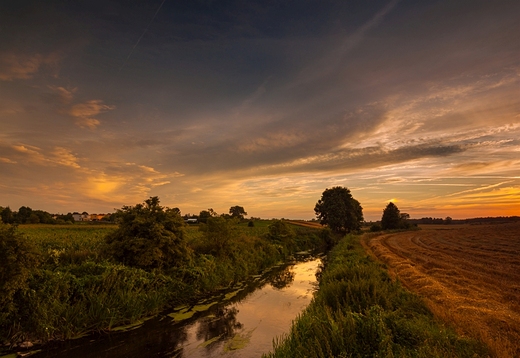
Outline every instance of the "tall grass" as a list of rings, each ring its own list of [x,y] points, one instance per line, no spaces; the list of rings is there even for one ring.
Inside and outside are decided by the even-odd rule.
[[[328,261],[320,280],[320,288],[310,305],[294,322],[289,334],[276,340],[274,344],[274,351],[264,357],[484,357],[488,356],[488,351],[481,343],[456,336],[454,331],[436,322],[433,317],[419,297],[403,289],[399,282],[392,281],[382,266],[366,256],[356,236],[347,236],[329,254]]]
[[[110,330],[119,325],[129,324],[158,313],[167,308],[198,299],[218,290],[225,289],[258,273],[287,258],[288,251],[280,245],[276,245],[262,236],[268,229],[266,224],[251,228],[240,224],[224,251],[214,254],[197,250],[208,245],[196,227],[186,227],[187,241],[195,250],[194,258],[186,265],[165,270],[146,271],[113,262],[104,253],[104,236],[112,231],[114,227],[83,226],[69,225],[61,227],[48,227],[25,226],[20,229],[39,249],[43,258],[43,264],[31,274],[24,289],[18,291],[14,299],[16,309],[7,322],[0,322],[0,339],[4,341],[19,342],[27,339],[44,341],[57,338],[72,338],[87,332]],[[318,235],[319,229],[299,233],[297,250],[324,247],[322,236]]]

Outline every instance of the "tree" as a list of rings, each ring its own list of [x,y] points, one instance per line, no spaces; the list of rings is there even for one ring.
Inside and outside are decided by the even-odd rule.
[[[382,219],[381,222],[381,226],[383,230],[393,229],[397,229],[401,227],[402,218],[400,212],[400,211],[397,207],[393,202],[389,202],[389,203],[383,211]]]
[[[217,213],[211,208],[207,209],[209,210],[204,210],[200,211],[199,216],[199,221],[202,223],[206,223],[209,218],[218,216],[217,215]]]
[[[10,224],[14,223],[15,218],[13,213],[9,206],[6,207],[2,209],[0,216],[1,214],[1,219],[3,223]]]
[[[229,209],[229,214],[234,218],[244,219],[244,216],[247,215],[247,212],[245,212],[244,208],[240,206],[234,206]]]
[[[323,193],[321,198],[316,204],[314,210],[318,219],[322,225],[326,225],[333,231],[337,233],[344,233],[359,230],[363,221],[363,217],[362,208],[359,202],[352,197],[350,190],[344,187],[337,186],[330,189],[326,189]]]
[[[24,224],[27,222],[28,222],[30,217],[32,213],[32,209],[29,207],[23,206],[19,208],[19,209],[15,216],[17,224],[18,223]]]
[[[159,197],[151,197],[143,203],[132,206],[125,206],[116,212],[119,228],[105,237],[109,253],[118,261],[124,264],[145,269],[164,268],[176,267],[186,262],[190,258],[191,253],[186,244],[184,237],[184,222],[177,210],[159,206]]]

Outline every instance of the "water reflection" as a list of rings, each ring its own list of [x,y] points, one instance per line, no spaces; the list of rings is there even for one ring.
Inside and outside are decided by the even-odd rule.
[[[216,314],[207,316],[200,320],[197,330],[196,336],[198,340],[201,340],[206,343],[202,345],[209,351],[217,347],[216,342],[223,341],[232,337],[236,334],[237,330],[243,329],[243,324],[237,321],[237,315],[239,311],[236,307],[218,307]]]
[[[273,287],[277,289],[282,289],[288,286],[294,281],[295,274],[296,273],[291,270],[292,267],[287,267],[286,269],[276,274],[271,278],[267,282]]]
[[[292,321],[309,303],[316,288],[316,275],[321,259],[311,259],[304,262],[297,262],[292,265],[278,269],[248,285],[232,292],[223,293],[219,299],[228,298],[221,301],[217,298],[212,302],[205,301],[198,306],[190,307],[197,312],[192,317],[180,322],[165,316],[146,321],[142,327],[133,331],[116,333],[106,336],[93,336],[77,341],[59,342],[53,347],[48,346],[41,352],[30,358],[44,357],[81,358],[97,357],[101,358],[116,357],[134,358],[141,357],[173,357],[182,358],[205,357],[247,357],[258,356],[271,350],[274,338],[288,332]],[[209,309],[197,311],[204,305]]]

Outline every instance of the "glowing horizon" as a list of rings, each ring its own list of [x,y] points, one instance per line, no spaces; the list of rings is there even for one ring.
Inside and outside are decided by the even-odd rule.
[[[448,1],[415,5],[397,1],[376,1],[369,5],[349,2],[286,4],[275,7],[259,2],[199,5],[195,2],[144,2],[126,6],[97,4],[90,8],[52,1],[42,4],[36,1],[1,6],[0,20],[8,28],[0,60],[0,206],[17,210],[21,205],[54,213],[79,212],[108,212],[158,195],[163,206],[180,208],[182,213],[196,214],[209,208],[224,214],[234,205],[243,206],[250,216],[268,218],[314,219],[313,207],[325,189],[338,185],[347,187],[364,208],[365,220],[378,220],[390,199],[413,218],[450,216],[455,219],[476,217],[520,215],[520,44],[518,40],[520,3],[455,3]]]

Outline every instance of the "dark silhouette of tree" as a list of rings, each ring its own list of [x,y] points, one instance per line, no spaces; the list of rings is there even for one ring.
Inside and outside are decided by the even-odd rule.
[[[105,240],[108,245],[108,252],[118,261],[130,266],[146,269],[176,267],[186,262],[191,256],[191,252],[187,247],[184,237],[184,222],[177,210],[159,206],[159,197],[151,197],[143,203],[132,206],[125,206],[116,212],[119,228],[106,236]]]
[[[2,222],[7,224],[11,224],[14,223],[15,219],[14,213],[12,211],[9,206],[6,207],[2,209],[0,214]]]
[[[202,210],[199,214],[199,222],[204,223],[206,223],[209,218],[218,216],[217,215],[217,213],[211,208],[207,209],[209,210]]]
[[[229,214],[234,218],[244,219],[244,216],[247,215],[247,212],[245,212],[244,208],[240,206],[234,206],[229,209]]]
[[[353,198],[349,189],[339,186],[324,190],[321,198],[315,206],[314,210],[318,219],[322,225],[326,225],[333,231],[337,233],[344,233],[359,230],[363,221],[363,217],[362,208],[359,202]]]
[[[401,227],[402,218],[400,212],[400,211],[397,207],[393,202],[389,202],[389,203],[384,210],[382,215],[381,226],[383,230],[393,229],[397,229]]]
[[[19,208],[19,209],[15,216],[15,221],[18,223],[24,224],[28,222],[29,222],[29,217],[30,219],[32,213],[32,209],[29,207],[23,206]]]

